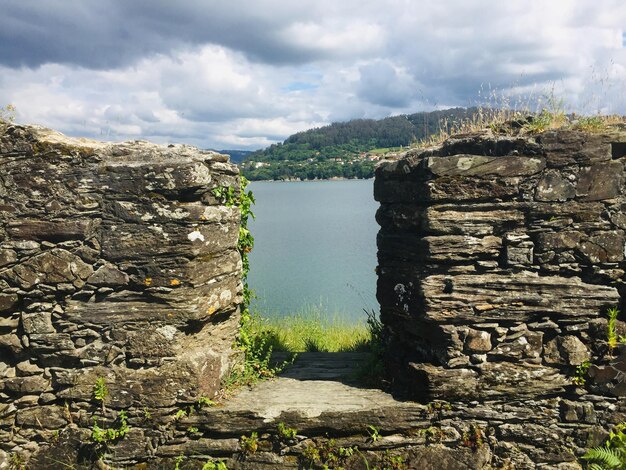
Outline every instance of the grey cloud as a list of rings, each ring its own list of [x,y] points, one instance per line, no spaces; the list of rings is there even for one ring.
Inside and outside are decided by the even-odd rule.
[[[314,125],[360,117],[372,118],[444,107],[489,104],[489,86],[501,95],[536,88],[537,95],[555,83],[572,104],[592,102],[591,112],[610,104],[612,112],[625,112],[626,48],[620,48],[626,5],[622,0],[573,0],[549,2],[515,0],[419,2],[403,0],[298,0],[228,0],[44,0],[0,0],[0,105],[14,103],[24,118],[74,134],[106,138],[149,138],[158,142],[184,141],[205,147],[253,148]],[[610,70],[609,80],[600,72],[601,83],[610,82],[610,88],[597,91],[598,80],[585,81],[593,68]],[[298,89],[299,83],[307,83],[306,91]]]
[[[152,111],[148,110],[139,110],[134,114],[138,117],[137,118],[144,122],[149,123],[155,123],[159,122],[159,120]]]
[[[17,0],[4,0],[3,14],[0,18],[0,62],[11,67],[34,67],[47,63],[57,63],[72,64],[93,68],[111,68],[126,64],[146,54],[155,52],[166,46],[171,47],[177,45],[178,39],[168,45],[165,37],[155,34],[149,30],[141,30],[133,25],[112,2],[104,0],[100,2],[73,0],[49,0],[44,3],[28,2]]]
[[[388,63],[381,61],[374,63],[359,67],[360,79],[358,87],[358,93],[360,97],[373,104],[390,108],[403,108],[410,104],[416,92],[415,85],[411,77],[403,77],[399,75],[395,68]]]
[[[240,0],[226,2],[151,0],[47,0],[43,2],[32,2],[21,0],[3,0],[0,22],[0,63],[13,67],[35,67],[47,63],[72,64],[95,69],[117,68],[154,54],[169,54],[178,49],[205,44],[219,44],[244,53],[252,60],[274,64],[299,64],[318,59],[331,58],[337,52],[319,47],[314,43],[302,44],[286,40],[284,32],[301,24],[324,20],[323,6],[312,3],[308,5],[295,2],[263,1],[248,2]]]

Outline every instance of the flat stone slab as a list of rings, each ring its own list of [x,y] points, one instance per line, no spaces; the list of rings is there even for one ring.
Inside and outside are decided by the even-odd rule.
[[[181,454],[226,459],[227,466],[236,470],[319,468],[343,468],[350,470],[369,468],[391,468],[390,459],[397,458],[406,468],[425,470],[444,470],[457,469],[486,470],[491,459],[491,450],[487,445],[474,449],[463,444],[460,439],[468,424],[458,431],[451,428],[448,420],[442,429],[441,437],[446,443],[428,442],[428,429],[433,429],[433,419],[452,412],[443,407],[438,411],[418,403],[400,401],[381,390],[364,386],[355,373],[368,365],[370,356],[366,353],[302,353],[277,378],[262,382],[251,388],[242,390],[219,406],[204,409],[178,422],[178,432],[195,429],[195,438],[175,441],[159,448],[159,454],[173,458]],[[279,423],[296,430],[297,434],[293,439],[281,439],[277,433]],[[255,443],[256,451],[242,452],[242,436]],[[282,362],[287,356],[275,355],[273,359]],[[307,455],[320,455],[313,463]]]
[[[368,353],[300,353],[295,361],[278,378],[262,382],[251,388],[242,390],[219,406],[205,409],[183,421],[182,426],[195,425],[205,432],[236,435],[253,430],[273,430],[280,421],[312,436],[324,432],[348,433],[363,431],[370,425],[376,426],[383,431],[387,430],[396,432],[412,428],[427,421],[425,406],[412,402],[401,402],[382,390],[359,385],[357,371],[367,363]]]
[[[305,352],[298,353],[294,362],[286,367],[279,375],[278,381],[286,378],[306,381],[313,380],[332,380],[344,382],[359,383],[359,371],[366,367],[369,359],[369,353],[353,352],[340,352],[336,353],[316,352]],[[272,359],[276,364],[280,364],[290,360],[292,354],[279,352],[273,355]]]

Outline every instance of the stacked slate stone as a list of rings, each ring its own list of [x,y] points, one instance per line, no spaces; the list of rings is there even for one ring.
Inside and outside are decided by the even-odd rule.
[[[112,144],[72,139],[39,127],[7,126],[0,130],[0,455],[14,452],[24,458],[58,438],[57,431],[69,426],[77,431],[77,447],[91,443],[90,430],[96,417],[101,428],[113,427],[121,409],[128,413],[131,430],[113,451],[117,462],[131,462],[149,457],[168,436],[167,425],[178,410],[202,396],[212,398],[235,358],[233,345],[239,322],[238,304],[241,300],[241,260],[237,250],[240,210],[217,200],[211,189],[219,187],[239,187],[238,171],[226,156],[181,145],[159,146],[143,142]],[[94,399],[94,386],[103,378],[106,389],[104,400]],[[62,468],[40,462],[31,468]]]
[[[466,402],[458,419],[475,419],[466,403],[480,407],[483,426],[495,426],[500,437],[545,449],[521,452],[536,462],[555,462],[574,459],[572,455],[547,448],[574,439],[570,447],[579,451],[589,445],[586,434],[626,419],[626,355],[607,344],[607,309],[620,306],[625,294],[626,196],[625,192],[626,132],[618,126],[600,135],[571,130],[550,131],[532,137],[495,135],[489,131],[452,138],[436,148],[408,153],[401,159],[378,167],[374,195],[381,205],[376,218],[381,227],[378,237],[378,297],[389,342],[387,361],[396,387],[416,399]],[[545,439],[545,433],[527,433],[519,423],[552,427],[555,438]],[[572,383],[580,364],[578,375],[587,382],[583,387]],[[532,462],[519,458],[519,468],[534,468]],[[618,320],[615,333],[624,334],[624,324]],[[523,435],[511,433],[511,425]]]

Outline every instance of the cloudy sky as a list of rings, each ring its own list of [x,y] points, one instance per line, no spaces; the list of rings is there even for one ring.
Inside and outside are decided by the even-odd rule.
[[[161,143],[180,142],[216,149],[257,149],[281,140],[294,132],[336,121],[367,117],[378,118],[390,115],[489,102],[533,104],[547,92],[565,100],[568,111],[626,113],[626,2],[622,0],[430,0],[0,0],[0,105],[15,104],[18,122],[43,124],[68,134],[108,140],[146,139]]]

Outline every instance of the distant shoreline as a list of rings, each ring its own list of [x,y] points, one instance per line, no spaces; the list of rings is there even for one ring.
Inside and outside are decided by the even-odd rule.
[[[350,181],[369,180],[373,180],[375,177],[367,178],[355,178],[335,177],[330,178],[320,179],[276,179],[250,180],[251,183],[262,182],[286,182],[284,183],[291,182],[310,182],[333,181]]]

